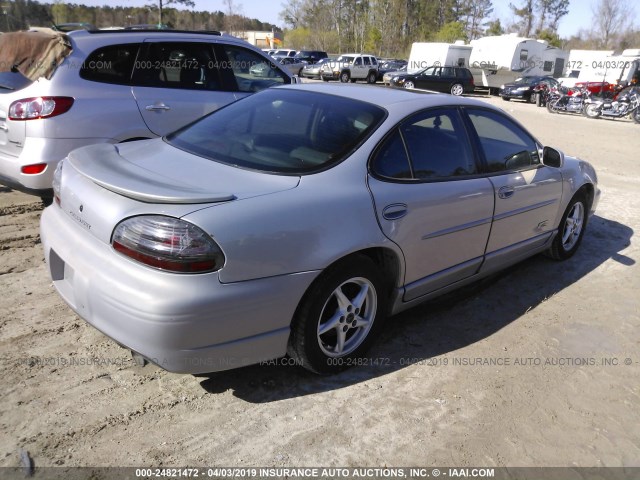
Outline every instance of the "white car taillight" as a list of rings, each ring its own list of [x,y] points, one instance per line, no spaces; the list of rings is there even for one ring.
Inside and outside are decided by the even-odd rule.
[[[70,97],[33,97],[15,101],[10,105],[9,112],[9,119],[15,121],[39,119],[53,117],[64,113],[68,111],[74,103],[74,99]]]
[[[53,175],[52,186],[54,194],[54,199],[57,205],[60,205],[61,201],[60,197],[61,189],[62,170],[64,161],[60,161],[56,167]]]
[[[129,218],[119,223],[116,227],[112,236],[112,245],[114,249],[122,254],[146,265],[166,271],[182,273],[201,273],[217,271],[224,265],[225,257],[219,246],[208,234],[198,227],[181,219],[157,215],[145,215]]]

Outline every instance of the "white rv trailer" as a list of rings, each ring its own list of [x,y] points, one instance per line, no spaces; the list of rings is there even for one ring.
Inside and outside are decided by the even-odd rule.
[[[594,81],[598,82],[602,81],[614,84],[619,84],[626,85],[640,82],[640,49],[628,49],[623,51],[621,55],[611,55],[590,60],[584,65],[578,76],[578,81]]]
[[[537,75],[546,75],[556,77],[562,76],[568,56],[568,52],[549,45],[546,41],[520,37],[515,34],[489,36],[470,41],[472,48],[470,59],[470,68],[473,74],[476,85],[487,87],[493,90],[498,89],[502,84],[514,81],[517,77]]]
[[[465,45],[463,41],[459,40],[452,44],[446,43],[422,42],[413,42],[406,71],[413,73],[433,65],[446,66],[459,66],[468,67],[472,48],[472,45]]]

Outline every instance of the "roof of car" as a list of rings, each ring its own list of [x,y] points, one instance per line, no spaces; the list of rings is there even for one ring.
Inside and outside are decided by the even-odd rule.
[[[378,105],[384,108],[399,104],[421,102],[425,108],[442,105],[472,105],[485,107],[490,104],[475,99],[434,92],[385,87],[361,84],[305,83],[275,87],[309,91],[340,96]]]

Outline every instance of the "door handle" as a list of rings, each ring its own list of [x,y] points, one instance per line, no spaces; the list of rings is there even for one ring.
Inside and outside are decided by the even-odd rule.
[[[504,199],[510,198],[515,192],[515,188],[512,186],[503,186],[498,190],[498,194],[499,198]]]
[[[171,108],[163,103],[159,103],[161,104],[148,105],[144,108],[148,111],[166,111],[171,110],[169,109]]]
[[[399,204],[392,204],[385,207],[382,212],[382,216],[387,220],[396,220],[401,218],[405,216],[408,212],[408,208],[406,204],[402,204],[398,203]]]

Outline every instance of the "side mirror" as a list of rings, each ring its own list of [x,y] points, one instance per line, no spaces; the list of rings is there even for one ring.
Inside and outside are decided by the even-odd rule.
[[[561,168],[564,163],[564,154],[560,151],[550,147],[544,147],[543,149],[542,162],[544,165],[556,168]]]

